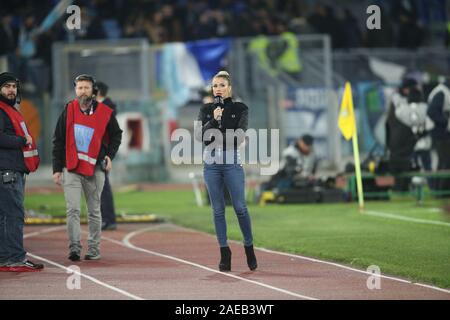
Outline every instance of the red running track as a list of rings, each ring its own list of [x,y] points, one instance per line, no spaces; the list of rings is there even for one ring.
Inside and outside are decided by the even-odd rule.
[[[25,246],[32,260],[45,263],[45,268],[43,272],[18,273],[0,272],[0,299],[101,299],[218,300],[249,300],[270,299],[275,300],[308,299],[439,299],[450,300],[450,290],[426,286],[401,279],[382,275],[380,279],[381,288],[371,290],[366,286],[370,275],[364,271],[324,261],[257,248],[258,268],[254,273],[248,269],[242,244],[230,242],[232,253],[232,272],[222,273],[217,270],[219,252],[215,237],[208,234],[168,224],[121,224],[117,231],[103,232],[101,248],[102,259],[98,261],[81,261],[75,263],[67,259],[68,245],[65,227],[26,226]],[[67,269],[72,266],[78,267],[80,289],[69,289],[67,283],[72,283],[76,274]],[[83,244],[86,244],[86,232],[83,233]]]

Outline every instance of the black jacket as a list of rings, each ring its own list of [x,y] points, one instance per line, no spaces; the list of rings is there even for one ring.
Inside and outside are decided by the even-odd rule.
[[[11,121],[8,115],[0,108],[0,171],[5,170],[10,170],[23,173],[30,173],[25,164],[22,149],[22,147],[26,145],[26,141],[25,137],[17,136],[15,130]],[[0,98],[3,102],[8,103],[8,100],[0,96]],[[11,108],[15,108],[12,105]]]
[[[202,125],[201,131],[197,128],[196,133],[196,139],[203,142],[206,146],[212,143],[215,139],[215,137],[210,138],[204,133],[209,129],[218,129],[223,133],[223,150],[232,148],[236,149],[245,139],[245,135],[240,135],[234,138],[233,141],[226,141],[226,130],[229,129],[235,130],[242,129],[244,134],[248,127],[248,107],[243,103],[239,102],[235,102],[230,98],[226,98],[224,101],[223,112],[221,122],[222,128],[219,129],[219,122],[214,119],[214,111],[217,106],[212,103],[206,104],[201,107],[198,118]],[[201,138],[199,135],[201,133]]]
[[[115,117],[116,113],[117,108],[115,103],[108,97],[107,97],[101,102],[104,104],[109,107],[113,110],[113,114]]]
[[[62,172],[63,168],[66,167],[66,130],[67,108],[67,104],[58,120],[54,133],[53,140],[53,172]],[[122,135],[122,130],[121,130],[114,114],[112,114],[106,128],[106,130],[109,134],[110,141],[108,145],[103,141],[97,160],[97,166],[99,166],[101,161],[103,160],[105,156],[109,156],[112,160],[116,154],[121,143]],[[96,112],[97,102],[93,101],[94,112]]]
[[[447,129],[449,118],[449,113],[444,112],[443,108],[444,104],[444,92],[438,92],[431,101],[428,109],[427,114],[434,123],[436,125],[432,131],[432,136],[435,142],[440,141],[446,140],[450,140],[450,133]]]
[[[411,158],[414,151],[414,148],[418,140],[418,136],[417,138],[412,131],[412,129],[398,120],[395,114],[395,106],[391,103],[389,108],[387,120],[386,125],[386,144],[390,152],[390,160],[395,161],[403,161],[407,162]]]

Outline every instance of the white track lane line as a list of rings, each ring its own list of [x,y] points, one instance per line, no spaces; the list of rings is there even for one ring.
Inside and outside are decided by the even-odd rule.
[[[357,269],[343,265],[331,262],[316,259],[288,253],[279,252],[268,249],[262,248],[257,249],[269,253],[274,253],[295,258],[311,261],[313,262],[326,264],[341,268],[360,273],[366,274],[373,277],[373,273],[362,270]],[[445,289],[429,285],[419,283],[390,276],[386,276],[381,274],[379,277],[396,281],[420,286],[425,287],[450,294],[450,290]]]
[[[132,244],[130,241],[133,237],[150,230],[154,230],[155,228],[150,227],[128,233],[123,239],[122,242],[112,239],[105,237],[101,237],[104,239],[131,249],[145,253],[168,259],[199,268],[204,270],[222,275],[263,287],[292,296],[303,299],[310,300],[319,300],[315,298],[303,295],[290,291],[276,287],[260,282],[252,280],[242,277],[227,273],[222,272],[205,266],[172,256],[164,254],[138,247]]]
[[[317,259],[299,255],[282,252],[277,251],[259,247],[255,247],[256,250],[259,250],[264,252],[277,254],[290,257],[309,261],[319,263],[330,265],[352,271],[369,275],[369,276],[373,276],[373,273],[358,269],[332,262]],[[438,287],[420,283],[410,281],[395,277],[390,276],[386,276],[381,274],[380,277],[383,278],[405,283],[416,285],[439,291],[447,293],[450,293],[450,290],[445,289]],[[204,234],[214,238],[216,237],[208,233],[187,228],[175,225],[171,225],[179,229],[185,230],[191,232],[195,232]],[[234,243],[241,244],[239,241],[233,240],[228,241]]]
[[[411,222],[423,224],[429,224],[443,226],[450,227],[450,223],[447,223],[442,221],[413,218],[401,215],[400,215],[369,210],[366,210],[362,213],[368,215],[386,218],[399,220]]]
[[[31,237],[37,236],[42,234],[49,233],[55,231],[63,230],[67,227],[63,226],[55,226],[57,227],[52,227],[44,229],[40,231],[29,233],[24,235],[23,238],[25,239]]]
[[[34,258],[60,268],[64,270],[68,273],[74,273],[91,281],[106,288],[119,293],[131,299],[138,300],[144,300],[144,298],[139,297],[121,289],[108,284],[97,279],[81,272],[76,271],[50,260],[28,252],[27,255]],[[54,227],[42,230],[37,232],[31,233],[24,235],[24,238],[28,238],[60,230],[66,227],[64,225],[59,227]]]
[[[352,271],[368,275],[373,276],[373,274],[364,270],[357,269],[336,263],[317,259],[299,255],[282,252],[277,251],[264,248],[255,247],[255,249],[261,251],[290,257],[313,262],[325,264]],[[434,286],[406,280],[390,276],[386,276],[381,274],[380,277],[383,278],[404,283],[411,284],[443,292],[450,294],[450,290],[449,290]],[[214,236],[208,233],[201,231],[195,230],[180,226],[171,224],[166,224],[177,229],[185,230],[190,232],[201,233],[214,238]],[[55,227],[39,232],[35,232],[38,234],[55,231],[61,227]],[[147,228],[144,230],[149,230],[161,228],[165,228],[165,225],[156,225],[156,226]],[[105,237],[101,237],[121,245],[125,245],[122,242],[112,239]],[[235,243],[240,244],[240,242],[233,240],[229,241]],[[212,271],[224,274],[224,273],[211,269]]]

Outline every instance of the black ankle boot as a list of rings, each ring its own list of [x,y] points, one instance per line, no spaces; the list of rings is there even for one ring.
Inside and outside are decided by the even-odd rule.
[[[247,262],[249,269],[253,271],[254,270],[257,268],[257,262],[256,257],[254,251],[253,245],[249,245],[251,246],[244,246],[247,259]]]
[[[230,249],[227,245],[227,247],[220,247],[221,259],[220,258],[219,269],[221,271],[231,271],[231,254],[232,254]]]

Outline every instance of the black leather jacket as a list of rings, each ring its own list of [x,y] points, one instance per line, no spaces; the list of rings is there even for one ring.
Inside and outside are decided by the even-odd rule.
[[[210,129],[215,129],[222,131],[223,143],[223,150],[232,148],[236,149],[245,139],[245,133],[248,127],[248,107],[243,103],[239,102],[235,102],[230,98],[226,98],[224,101],[223,112],[221,122],[221,128],[219,129],[219,122],[214,119],[214,111],[217,106],[212,103],[206,104],[202,106],[199,113],[198,120],[202,125],[201,129],[196,126],[196,139],[203,142],[207,146],[216,140],[216,136],[212,136],[204,133]],[[237,136],[233,139],[234,141],[227,141],[226,137],[227,129],[229,133],[235,133]],[[242,131],[235,131],[242,128]],[[239,134],[239,132],[243,132],[244,134]]]

